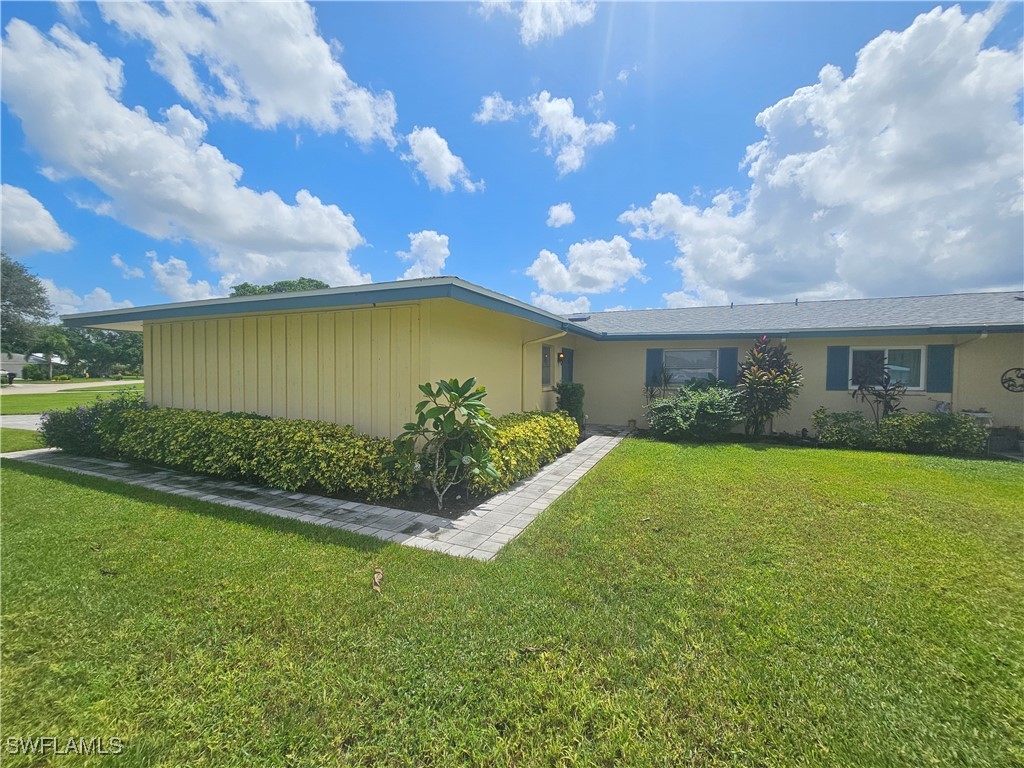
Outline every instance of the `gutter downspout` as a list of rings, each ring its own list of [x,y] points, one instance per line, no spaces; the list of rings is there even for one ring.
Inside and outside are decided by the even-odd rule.
[[[955,381],[954,390],[951,394],[951,409],[955,414],[958,410],[961,389],[961,378],[962,364],[959,355],[955,355],[954,359],[955,371]],[[957,350],[966,345],[979,341],[985,340],[989,334],[987,330],[983,330],[978,336],[954,344],[954,348]]]
[[[526,354],[528,346],[561,338],[567,335],[567,331],[563,330],[558,333],[543,337],[527,341],[522,344],[521,361],[521,411],[526,411],[527,388],[528,384],[526,378]],[[552,370],[552,375],[554,374],[554,370]]]

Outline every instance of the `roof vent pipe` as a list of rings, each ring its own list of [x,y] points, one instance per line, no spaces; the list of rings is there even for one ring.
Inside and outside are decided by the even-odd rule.
[[[798,306],[799,302],[799,300],[797,297],[794,302],[794,305],[797,306]]]

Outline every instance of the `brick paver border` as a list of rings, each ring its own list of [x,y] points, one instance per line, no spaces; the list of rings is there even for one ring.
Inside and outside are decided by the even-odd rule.
[[[506,544],[517,536],[547,507],[568,490],[619,443],[629,430],[623,430],[617,436],[597,435],[585,439],[574,449],[506,491],[491,498],[456,519],[273,489],[157,468],[134,465],[116,461],[68,455],[52,449],[42,449],[4,454],[2,458],[55,467],[80,474],[113,480],[181,496],[362,534],[408,546],[481,560],[492,560]]]

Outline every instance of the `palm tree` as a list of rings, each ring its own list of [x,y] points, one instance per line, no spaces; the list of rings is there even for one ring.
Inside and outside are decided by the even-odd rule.
[[[73,350],[67,338],[59,329],[51,328],[34,338],[25,353],[26,360],[33,355],[43,356],[49,363],[49,380],[53,379],[53,357],[57,356],[67,360],[73,355]]]

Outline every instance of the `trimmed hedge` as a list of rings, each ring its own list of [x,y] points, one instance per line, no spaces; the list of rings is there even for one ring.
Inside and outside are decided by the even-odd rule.
[[[986,433],[973,418],[964,414],[948,414],[929,412],[892,414],[881,420],[877,428],[859,412],[830,413],[821,407],[812,417],[818,433],[819,444],[826,447],[859,448],[909,453],[951,455],[979,455],[985,453]]]
[[[874,447],[880,450],[949,455],[979,455],[985,452],[987,435],[984,429],[970,416],[963,414],[927,413],[903,413],[893,414],[882,420],[874,436]]]
[[[863,413],[857,411],[843,412],[829,412],[823,407],[815,411],[812,417],[813,424],[818,434],[818,442],[820,446],[829,447],[860,449],[871,449],[874,429],[874,425],[866,419]]]
[[[326,493],[350,493],[372,500],[382,500],[412,492],[418,477],[405,462],[387,460],[396,455],[392,441],[356,433],[352,427],[317,421],[273,418],[250,413],[223,413],[146,406],[137,393],[124,393],[86,406],[44,414],[41,430],[45,444],[71,453],[146,463],[185,471],[241,480],[268,487]],[[492,456],[499,478],[475,476],[468,487],[473,494],[491,494],[500,492],[576,446],[580,430],[574,419],[564,412],[532,412],[507,415],[494,421]]]
[[[477,494],[492,494],[508,489],[517,481],[535,474],[541,467],[574,448],[578,442],[580,433],[578,423],[566,412],[551,412],[535,411],[505,415],[493,421],[494,432],[491,452],[493,464],[499,476],[496,480],[481,474],[472,478],[469,483],[469,492]]]
[[[101,457],[113,457],[115,449],[109,436],[116,433],[123,412],[147,408],[139,393],[124,392],[114,397],[100,399],[91,404],[67,409],[46,411],[42,415],[40,430],[45,444],[78,455]]]
[[[118,408],[101,401],[96,405],[48,414],[41,429],[46,444],[75,453],[148,463],[180,470],[248,481],[262,486],[327,493],[349,492],[371,500],[387,499],[413,490],[414,475],[396,463],[385,466],[383,459],[395,454],[391,441],[356,433],[351,427],[316,421],[279,419],[252,414],[220,413],[145,406]]]

